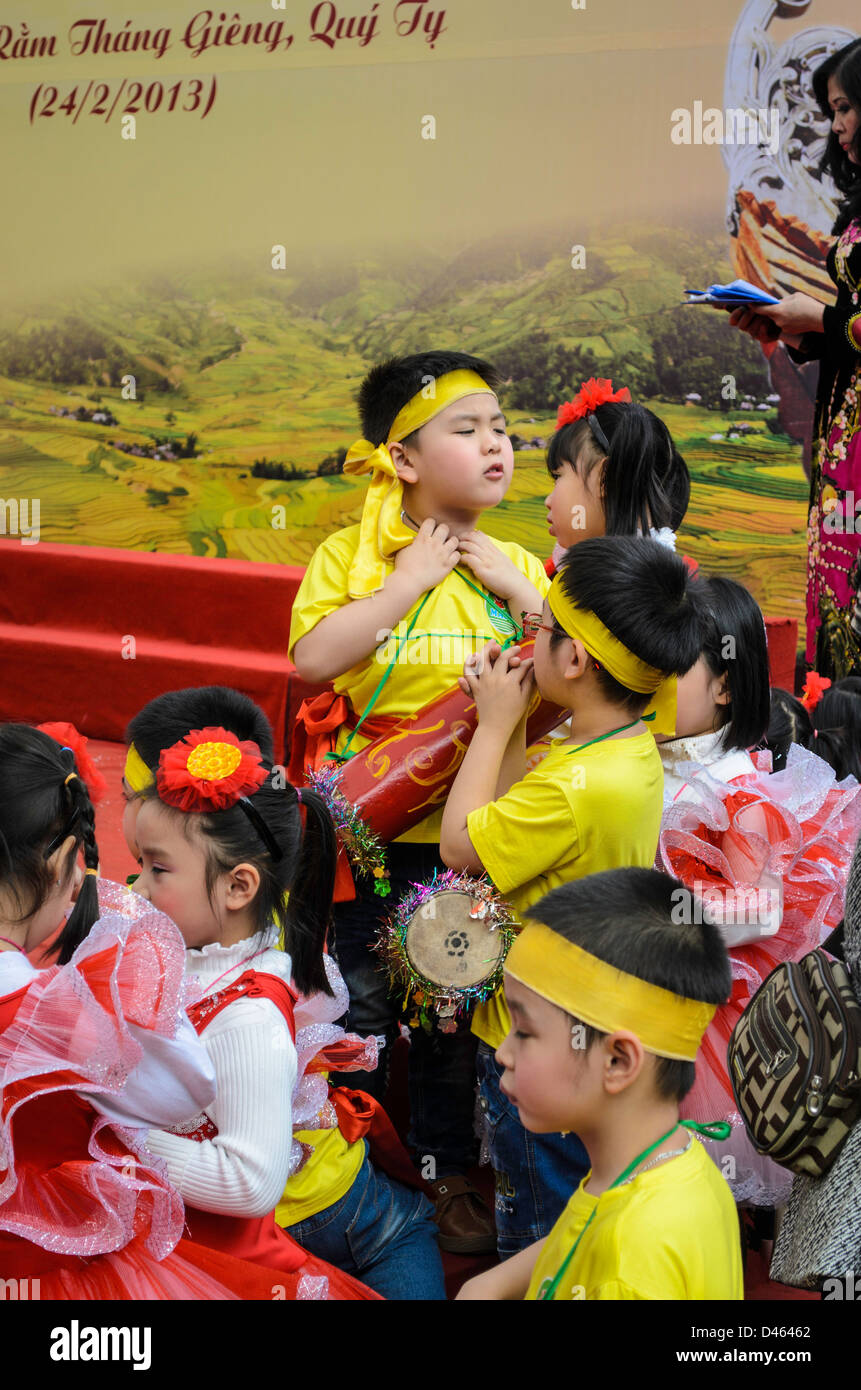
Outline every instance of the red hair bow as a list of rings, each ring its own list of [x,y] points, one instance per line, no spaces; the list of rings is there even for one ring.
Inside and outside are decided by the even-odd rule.
[[[87,738],[79,732],[73,724],[65,722],[49,722],[38,725],[37,728],[51,738],[62,747],[67,747],[73,752],[77,769],[86,786],[92,803],[99,802],[107,787],[106,780],[93,761],[87,751]]]
[[[208,812],[226,809],[236,804],[241,797],[253,794],[267,779],[269,772],[262,762],[262,754],[257,744],[249,740],[241,741],[232,733],[219,726],[192,731],[171,747],[162,751],[157,774],[157,789],[162,801],[185,812]]]
[[[821,677],[817,672],[813,671],[807,674],[801,698],[801,702],[809,714],[817,706],[826,690],[831,687],[832,683],[830,679]]]
[[[557,430],[593,412],[600,406],[607,403],[630,402],[631,396],[628,388],[621,388],[614,393],[611,379],[590,379],[584,383],[576,396],[570,401],[562,404],[558,409],[556,426]]]

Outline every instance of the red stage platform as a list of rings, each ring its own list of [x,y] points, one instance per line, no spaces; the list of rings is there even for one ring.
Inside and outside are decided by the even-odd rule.
[[[3,653],[0,719],[30,721],[69,720],[89,737],[121,741],[128,721],[148,700],[167,690],[211,684],[231,685],[258,701],[268,716],[284,761],[292,715],[306,696],[320,690],[301,681],[287,655],[290,612],[304,570],[298,567],[55,544],[24,546],[10,538],[0,539],[0,647]],[[794,690],[797,624],[790,619],[766,619],[772,684]]]

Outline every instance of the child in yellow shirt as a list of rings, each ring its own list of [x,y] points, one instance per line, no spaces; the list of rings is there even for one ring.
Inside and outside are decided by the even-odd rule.
[[[505,986],[513,1027],[497,1054],[504,1071],[502,1086],[530,1133],[538,1135],[575,1127],[587,1149],[591,1167],[548,1236],[465,1284],[458,1297],[465,1299],[592,1300],[741,1300],[743,1285],[738,1219],[730,1187],[692,1132],[699,1127],[679,1120],[679,1103],[694,1081],[694,1057],[717,1004],[729,997],[731,972],[719,928],[692,911],[685,926],[676,924],[679,882],[653,870],[628,868],[603,873],[557,888],[535,905],[506,962]]]
[[[524,619],[527,632],[536,632],[534,661],[521,661],[518,649],[489,649],[484,660],[465,667],[464,680],[477,704],[478,726],[450,793],[443,815],[441,854],[447,866],[475,873],[486,871],[519,916],[552,888],[603,869],[654,864],[663,804],[662,770],[653,732],[675,728],[675,679],[696,661],[700,648],[699,620],[689,597],[691,580],[684,562],[655,541],[614,535],[584,541],[568,550],[539,617]],[[472,1028],[481,1040],[478,1053],[479,1096],[487,1148],[496,1176],[496,1216],[498,1253],[508,1256],[548,1232],[570,1194],[572,1180],[587,1170],[588,1158],[577,1135],[534,1137],[525,1130],[501,1090],[493,1053],[507,1034],[510,1022],[502,991],[476,1009]],[[571,711],[571,731],[531,772],[526,770],[525,726],[533,680],[544,698]]]
[[[495,390],[500,378],[488,363],[459,353],[429,352],[375,366],[361,386],[358,403],[364,435],[348,452],[345,473],[371,476],[360,523],[332,534],[315,552],[293,604],[289,651],[300,677],[312,682],[334,681],[334,692],[304,703],[294,735],[290,766],[293,781],[331,751],[342,760],[455,684],[467,657],[495,637],[502,644],[517,635],[521,614],[538,607],[549,583],[539,560],[514,543],[495,541],[477,529],[482,512],[501,503],[513,477],[513,452]],[[494,1248],[491,1216],[464,1176],[475,1158],[474,1112],[475,1044],[466,1017],[454,1033],[414,1031],[409,1052],[410,1144],[423,1175],[436,1185],[441,1245],[460,1254]],[[377,896],[374,880],[356,876],[356,900],[335,903],[334,948],[352,999],[347,1027],[363,1035],[384,1035],[389,1045],[396,1036],[403,995],[391,995],[388,980],[371,951],[381,922],[411,885],[445,869],[439,855],[439,810],[386,847],[391,896]],[[357,1075],[356,1085],[382,1099],[390,1047],[385,1048],[379,1073]]]

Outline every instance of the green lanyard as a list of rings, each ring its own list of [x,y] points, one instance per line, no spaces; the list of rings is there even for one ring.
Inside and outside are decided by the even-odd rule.
[[[350,750],[353,741],[365,720],[369,717],[399,658],[402,647],[407,642],[424,607],[434,590],[430,589],[424,596],[412,618],[405,634],[400,637],[395,655],[383,674],[356,726],[352,731],[341,753],[332,752],[327,755],[326,761],[344,763],[356,754]],[[521,639],[524,630],[516,624],[507,607],[501,608],[493,601],[491,595],[474,584],[459,571],[455,570],[457,576],[485,600],[485,607],[492,622],[492,613],[507,616],[515,628],[513,636],[509,636],[502,644],[503,650],[513,642]]]
[[[731,1126],[724,1121],[707,1124],[700,1124],[687,1120],[678,1122],[655,1142],[635,1158],[607,1190],[611,1190],[621,1185],[630,1177],[637,1167],[665,1142],[680,1126],[714,1140],[726,1140],[731,1132]],[[552,1301],[582,1239],[596,1214],[600,1196],[567,1256],[554,1277],[543,1280],[536,1294],[536,1301]]]
[[[327,755],[327,761],[342,763],[348,761],[354,754],[350,752],[350,746],[363,724],[370,714],[392,672],[397,663],[402,646],[408,639],[419,617],[433,590],[429,590],[424,596],[410,622],[406,632],[399,640],[395,655],[381,678],[356,726],[352,731],[341,754],[333,752]]]
[[[492,624],[495,615],[504,620],[506,617],[512,623],[514,630],[513,634],[509,635],[502,644],[503,650],[513,642],[519,642],[523,636],[523,629],[516,621],[511,613],[506,600],[502,600],[501,604],[496,602],[494,596],[475,584],[456,568],[453,573],[484,599],[485,609]]]
[[[578,753],[595,744],[608,739],[619,733],[631,728],[640,722],[649,722],[655,718],[657,712],[653,711],[651,715],[645,715],[641,716],[627,724],[592,739],[580,746],[569,750],[570,755]]]

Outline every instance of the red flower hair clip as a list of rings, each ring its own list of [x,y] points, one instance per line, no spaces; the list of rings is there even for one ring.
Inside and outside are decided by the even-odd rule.
[[[100,800],[107,787],[106,779],[98,769],[87,751],[87,738],[77,730],[73,724],[66,722],[49,722],[40,724],[37,728],[61,746],[72,751],[78,771],[87,788],[91,802],[95,804]]]
[[[826,690],[831,687],[832,683],[830,679],[821,677],[817,672],[813,671],[807,674],[801,698],[801,703],[810,714],[819,703]]]
[[[580,390],[572,400],[561,405],[558,409],[556,427],[558,429],[590,414],[603,404],[619,402],[631,402],[630,390],[624,387],[614,392],[611,379],[590,379],[582,385]]]
[[[191,732],[171,747],[162,751],[157,774],[157,789],[162,801],[185,812],[208,812],[226,809],[235,805],[241,798],[253,794],[267,779],[269,772],[262,762],[262,754],[257,744],[249,740],[241,741],[232,733],[220,727],[210,727]]]

